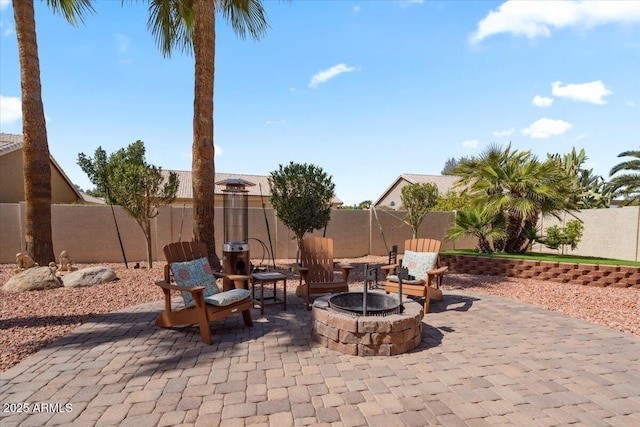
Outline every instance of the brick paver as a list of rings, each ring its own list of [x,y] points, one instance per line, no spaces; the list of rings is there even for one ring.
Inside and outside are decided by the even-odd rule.
[[[411,353],[390,357],[355,357],[329,350],[311,340],[311,315],[291,292],[286,313],[275,307],[259,317],[254,309],[254,328],[245,328],[241,316],[233,316],[212,324],[213,345],[201,344],[197,327],[164,330],[154,327],[153,321],[162,308],[161,302],[132,307],[124,311],[99,316],[0,375],[1,426],[56,425],[129,425],[137,427],[162,425],[281,426],[316,425],[373,426],[377,427],[438,425],[457,426],[528,425],[552,426],[569,424],[634,426],[640,424],[640,338],[521,303],[488,295],[446,291],[444,302],[434,302],[423,322],[423,343]],[[26,413],[18,413],[19,403],[28,404]]]

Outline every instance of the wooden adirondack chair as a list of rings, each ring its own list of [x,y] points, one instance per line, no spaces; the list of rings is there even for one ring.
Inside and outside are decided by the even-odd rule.
[[[349,272],[354,267],[344,264],[338,264],[342,272],[342,280],[335,281],[334,272],[334,259],[333,240],[329,238],[316,237],[302,238],[300,250],[301,254],[300,258],[302,267],[298,268],[300,275],[300,285],[296,291],[297,296],[304,296],[307,310],[311,310],[310,303],[310,295],[343,292],[348,292],[348,280]]]
[[[234,314],[242,314],[245,326],[252,326],[253,324],[250,312],[253,304],[249,293],[246,298],[227,305],[221,306],[210,304],[205,301],[205,287],[201,286],[192,287],[178,286],[174,281],[171,263],[197,260],[207,256],[206,244],[199,242],[179,242],[166,245],[163,249],[167,263],[164,268],[164,280],[155,283],[163,289],[165,300],[165,310],[158,317],[155,322],[156,326],[165,328],[193,324],[199,324],[201,338],[204,343],[211,344],[211,332],[209,323]],[[172,310],[171,301],[171,291],[189,292],[193,298],[194,306],[175,311]],[[237,289],[243,287],[244,281],[250,279],[250,276],[228,275],[226,277],[233,280]],[[223,273],[214,273],[215,277],[225,277]],[[224,297],[229,291],[216,294]]]
[[[441,241],[432,239],[411,239],[405,241],[405,258],[402,260],[407,260],[407,251],[420,253],[416,255],[410,254],[413,259],[424,257],[427,264],[432,260],[434,266],[424,269],[424,277],[420,277],[417,274],[413,280],[402,280],[402,293],[408,295],[422,297],[424,298],[424,314],[428,313],[430,299],[440,301],[444,298],[440,288],[444,272],[448,270],[447,266],[439,266],[439,253],[441,245]],[[386,294],[399,292],[399,281],[395,273],[396,268],[401,264],[397,263],[380,267],[387,273],[387,279],[385,285],[385,290]],[[408,266],[403,264],[404,268]]]

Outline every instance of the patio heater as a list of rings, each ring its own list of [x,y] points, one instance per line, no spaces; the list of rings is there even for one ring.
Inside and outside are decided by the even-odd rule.
[[[224,236],[222,266],[224,274],[235,274],[246,275],[250,274],[250,265],[248,235],[248,191],[244,187],[256,185],[240,178],[230,178],[215,183],[218,185],[225,185],[223,191],[223,202]],[[234,286],[233,281],[226,278],[222,280],[224,290],[232,289]]]

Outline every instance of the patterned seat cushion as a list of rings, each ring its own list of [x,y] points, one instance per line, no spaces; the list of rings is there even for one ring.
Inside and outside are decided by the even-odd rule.
[[[205,303],[217,306],[227,306],[232,304],[243,300],[250,296],[251,292],[246,289],[231,289],[231,290],[218,293],[214,295],[205,298]]]
[[[204,297],[206,298],[221,292],[216,283],[216,279],[206,257],[190,261],[171,263],[171,268],[177,285],[187,287],[205,286]],[[181,292],[184,301],[185,307],[191,307],[195,305],[191,292]]]
[[[428,271],[432,270],[436,263],[438,254],[434,252],[422,252],[406,251],[402,260],[402,266],[407,268],[409,276],[414,276],[416,280],[426,280]]]
[[[424,285],[426,282],[423,280],[413,279],[415,280],[403,280],[403,284],[416,285]],[[385,279],[392,282],[399,283],[399,279],[397,275],[390,275]]]

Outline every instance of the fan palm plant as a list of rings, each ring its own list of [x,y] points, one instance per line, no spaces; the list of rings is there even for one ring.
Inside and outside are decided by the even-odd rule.
[[[477,204],[485,206],[487,210],[495,216],[504,215],[506,222],[504,245],[500,244],[496,249],[504,252],[515,253],[524,251],[530,244],[530,231],[535,228],[540,215],[558,215],[561,211],[574,211],[577,207],[571,196],[577,191],[574,181],[561,169],[557,162],[550,160],[541,163],[530,151],[519,152],[511,149],[510,144],[504,151],[497,145],[492,145],[475,160],[461,163],[456,169],[456,175],[460,176],[456,186],[467,186],[469,192],[476,200]]]
[[[622,206],[633,205],[638,205],[640,202],[640,151],[636,150],[621,152],[617,157],[632,157],[632,160],[627,160],[616,165],[610,170],[610,177],[620,172],[626,172],[614,177],[609,181],[608,186],[612,193],[613,197],[623,197]]]
[[[475,207],[466,211],[457,211],[454,226],[447,231],[446,238],[452,240],[456,240],[465,236],[473,236],[478,238],[478,251],[482,253],[492,253],[491,239],[503,239],[505,236],[504,224],[495,221],[496,218],[494,214],[485,208]]]

